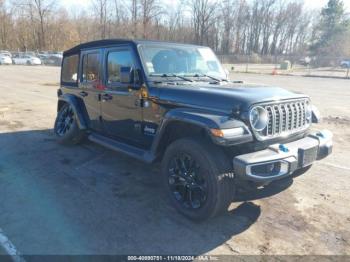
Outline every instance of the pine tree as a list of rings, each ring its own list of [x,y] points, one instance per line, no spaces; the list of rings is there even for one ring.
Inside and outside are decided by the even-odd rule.
[[[342,39],[345,40],[350,37],[349,22],[350,22],[346,15],[343,2],[340,0],[329,0],[327,5],[322,10],[319,24],[315,28],[314,36],[314,40],[312,45],[310,49],[316,55],[330,55],[337,56],[342,55],[347,47],[345,46],[340,46]]]

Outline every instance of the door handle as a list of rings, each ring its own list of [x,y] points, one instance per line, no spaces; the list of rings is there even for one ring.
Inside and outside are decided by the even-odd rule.
[[[82,97],[84,97],[88,96],[88,93],[84,91],[83,91],[79,93]]]
[[[105,102],[113,99],[113,96],[109,94],[103,94],[101,97],[102,102]]]

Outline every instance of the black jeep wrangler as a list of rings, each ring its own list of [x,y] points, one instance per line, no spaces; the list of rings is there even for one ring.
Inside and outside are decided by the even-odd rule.
[[[64,52],[61,75],[61,86],[58,92],[58,113],[54,129],[58,141],[65,144],[81,142],[85,137],[94,142],[148,163],[161,161],[162,179],[172,202],[178,211],[193,220],[202,220],[211,217],[228,208],[234,197],[238,187],[246,183],[253,183],[260,186],[288,176],[309,166],[315,161],[328,156],[332,150],[332,134],[328,131],[310,132],[311,124],[319,121],[319,114],[306,95],[293,93],[279,88],[262,87],[245,84],[239,81],[230,81],[212,50],[206,47],[163,42],[120,40],[102,40],[82,44]]]

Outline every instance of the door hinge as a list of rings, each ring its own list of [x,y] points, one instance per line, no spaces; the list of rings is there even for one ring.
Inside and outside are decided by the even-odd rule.
[[[144,107],[146,108],[149,107],[150,104],[147,100],[143,99],[138,99],[136,100],[135,101],[135,106]]]
[[[136,99],[134,103],[135,106],[139,106],[142,107],[142,99]]]

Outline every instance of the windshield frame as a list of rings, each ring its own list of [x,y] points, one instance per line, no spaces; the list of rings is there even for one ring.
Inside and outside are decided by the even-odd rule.
[[[146,79],[158,78],[158,79],[162,77],[157,75],[152,76],[152,72],[151,74],[148,70],[144,55],[145,49],[144,51],[143,47],[154,47],[167,48],[172,49],[177,47],[180,48],[192,48],[197,49],[199,48],[208,49],[212,52],[215,57],[215,62],[217,62],[218,68],[220,72],[221,70],[222,76],[214,75],[211,77],[219,78],[223,80],[227,80],[227,76],[223,66],[222,65],[220,61],[217,57],[215,53],[210,47],[204,46],[186,44],[174,43],[169,43],[163,42],[165,43],[141,43],[137,45],[137,49],[139,54],[140,59]],[[176,72],[172,72],[171,74],[180,75],[178,76],[185,77],[195,77],[196,73],[190,74],[177,74]],[[174,76],[170,76],[166,78],[171,78]],[[200,73],[201,76],[205,73]]]

